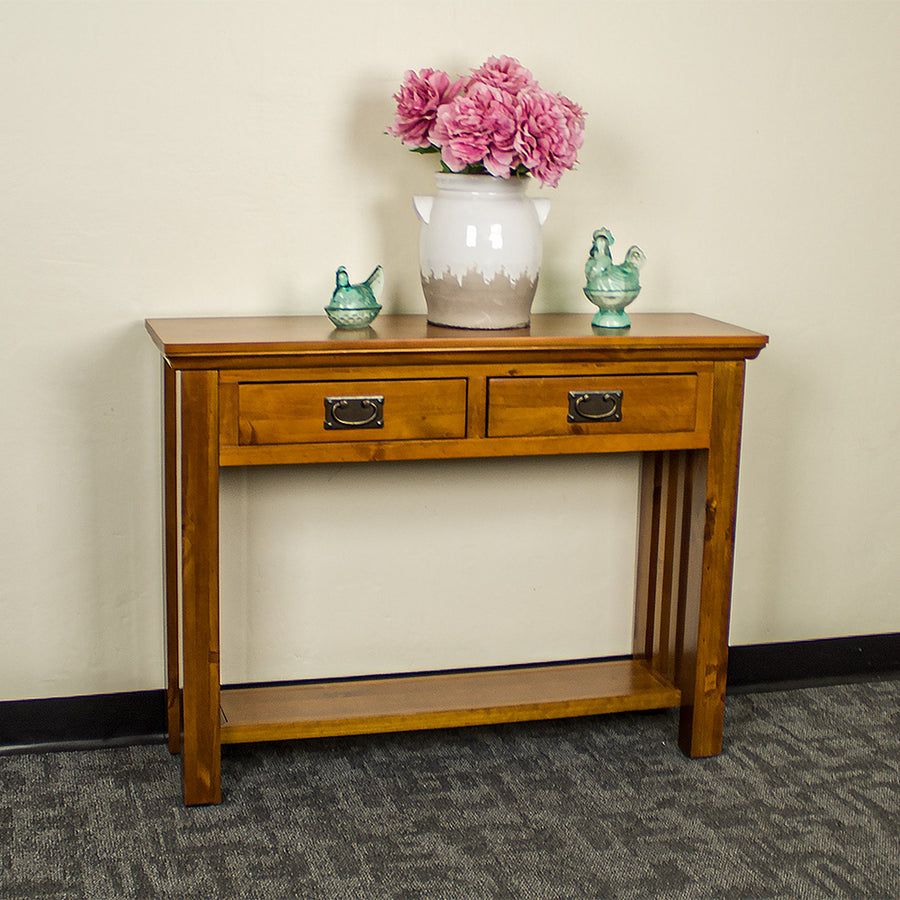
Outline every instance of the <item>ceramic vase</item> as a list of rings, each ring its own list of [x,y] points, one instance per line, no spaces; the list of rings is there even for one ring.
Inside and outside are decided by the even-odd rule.
[[[429,322],[438,325],[471,329],[507,329],[527,326],[540,272],[542,249],[541,227],[549,214],[549,199],[530,199],[526,193],[528,178],[503,179],[487,175],[437,174],[436,179],[436,196],[414,196],[414,206],[421,221],[420,244],[420,273]]]

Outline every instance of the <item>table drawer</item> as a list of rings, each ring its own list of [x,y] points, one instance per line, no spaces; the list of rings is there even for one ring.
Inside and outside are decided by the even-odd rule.
[[[491,379],[489,383],[488,418],[488,437],[547,436],[599,433],[611,434],[693,432],[698,429],[698,377],[695,373],[677,374],[531,378],[525,377]]]
[[[466,429],[466,379],[427,379],[423,380],[406,380],[273,383],[242,383],[237,385],[236,410],[238,444],[246,446],[328,442],[413,440],[465,437]],[[224,422],[223,432],[231,430]]]

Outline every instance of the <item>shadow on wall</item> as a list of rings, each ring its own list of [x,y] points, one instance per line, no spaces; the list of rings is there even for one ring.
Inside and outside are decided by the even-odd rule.
[[[126,326],[94,332],[94,346],[80,346],[84,357],[77,378],[69,378],[70,403],[82,412],[86,435],[72,476],[83,479],[83,500],[80,527],[85,573],[91,588],[79,594],[90,601],[84,611],[82,652],[89,654],[89,669],[108,674],[119,691],[162,682],[163,658],[160,458],[161,454],[160,417],[161,396],[159,356],[140,320]]]
[[[439,170],[438,156],[415,154],[402,147],[399,140],[386,133],[394,114],[393,92],[398,89],[403,72],[398,72],[395,85],[386,85],[381,78],[366,79],[349,108],[347,119],[347,136],[352,158],[361,171],[368,173],[381,188],[375,192],[374,206],[370,209],[359,208],[358,213],[375,231],[379,258],[371,262],[383,264],[386,274],[385,292],[382,301],[385,314],[416,314],[426,312],[418,274],[419,223],[412,204],[413,195],[434,193],[433,173]]]

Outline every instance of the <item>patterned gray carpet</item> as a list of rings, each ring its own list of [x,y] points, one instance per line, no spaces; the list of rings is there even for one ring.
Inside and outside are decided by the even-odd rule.
[[[676,750],[674,712],[646,713],[511,726],[225,748],[223,767],[226,798],[221,807],[186,809],[180,805],[178,764],[161,745],[0,757],[0,897],[7,898],[467,898],[708,898],[714,900],[737,898],[900,898],[900,680],[728,697],[725,753],[716,759],[689,761]]]

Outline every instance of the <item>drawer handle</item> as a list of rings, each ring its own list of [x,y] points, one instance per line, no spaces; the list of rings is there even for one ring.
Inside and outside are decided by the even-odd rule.
[[[622,406],[623,392],[619,390],[609,390],[605,391],[572,391],[568,393],[569,403],[569,411],[567,419],[570,422],[618,422],[622,420]]]
[[[325,411],[325,418],[324,425],[325,429],[383,428],[384,424],[383,414],[384,396],[352,396],[348,397],[324,397]]]

